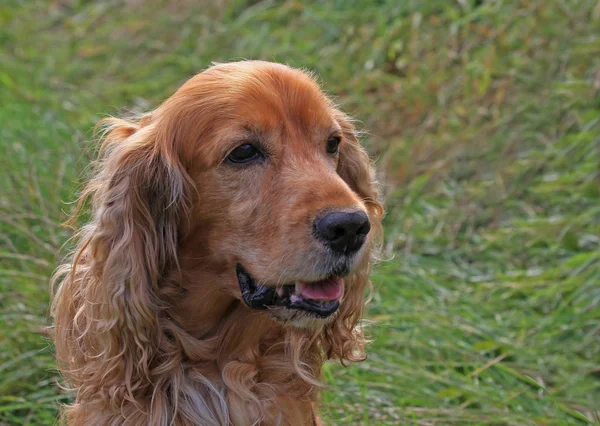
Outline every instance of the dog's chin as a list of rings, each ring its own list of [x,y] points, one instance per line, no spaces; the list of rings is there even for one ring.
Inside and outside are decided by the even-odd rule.
[[[237,277],[243,301],[250,308],[264,311],[275,321],[283,325],[303,329],[312,329],[317,328],[334,319],[339,310],[341,300],[344,293],[344,281],[340,275],[330,275],[321,280],[308,282],[300,281],[277,286],[270,286],[261,283],[251,276],[242,265],[238,264],[236,268]]]
[[[267,312],[271,319],[285,327],[308,330],[312,330],[317,329],[334,320],[338,314],[339,308],[332,314],[326,317],[315,316],[309,313],[301,311],[296,311],[284,308],[276,307],[273,307],[267,310]]]

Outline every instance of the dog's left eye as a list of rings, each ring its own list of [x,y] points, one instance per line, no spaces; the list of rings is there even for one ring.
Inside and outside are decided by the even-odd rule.
[[[227,160],[233,163],[247,163],[258,159],[264,157],[258,148],[251,144],[243,144],[234,149],[227,157]]]
[[[328,138],[327,142],[326,151],[331,154],[335,154],[338,152],[338,148],[341,141],[341,137],[337,136],[333,136]]]

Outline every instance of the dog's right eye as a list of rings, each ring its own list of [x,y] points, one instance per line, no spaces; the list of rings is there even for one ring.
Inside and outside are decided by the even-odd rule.
[[[227,157],[228,162],[239,164],[240,163],[247,163],[264,157],[258,148],[251,144],[243,144],[234,149]]]

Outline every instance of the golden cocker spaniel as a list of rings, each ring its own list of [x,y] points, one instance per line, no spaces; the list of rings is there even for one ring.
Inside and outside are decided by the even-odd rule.
[[[278,64],[254,60],[216,65],[190,79],[158,108],[134,120],[111,118],[102,121],[102,143],[95,171],[80,199],[91,199],[92,218],[76,235],[77,246],[70,260],[58,269],[53,307],[55,344],[59,366],[76,399],[64,411],[64,418],[69,425],[196,425],[217,426],[284,425],[297,426],[318,424],[316,415],[321,367],[325,359],[337,359],[344,363],[363,359],[363,337],[358,323],[363,313],[373,245],[380,232],[383,212],[369,159],[359,144],[351,121],[325,96],[314,79],[302,71]]]

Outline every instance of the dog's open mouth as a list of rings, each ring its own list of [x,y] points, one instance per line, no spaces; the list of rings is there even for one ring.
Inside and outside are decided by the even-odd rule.
[[[297,282],[276,287],[265,286],[258,282],[244,269],[242,265],[237,264],[237,276],[243,300],[250,307],[256,309],[266,309],[277,307],[293,310],[304,311],[318,318],[327,318],[338,310],[344,291],[344,286],[342,278],[334,276],[315,282]]]

